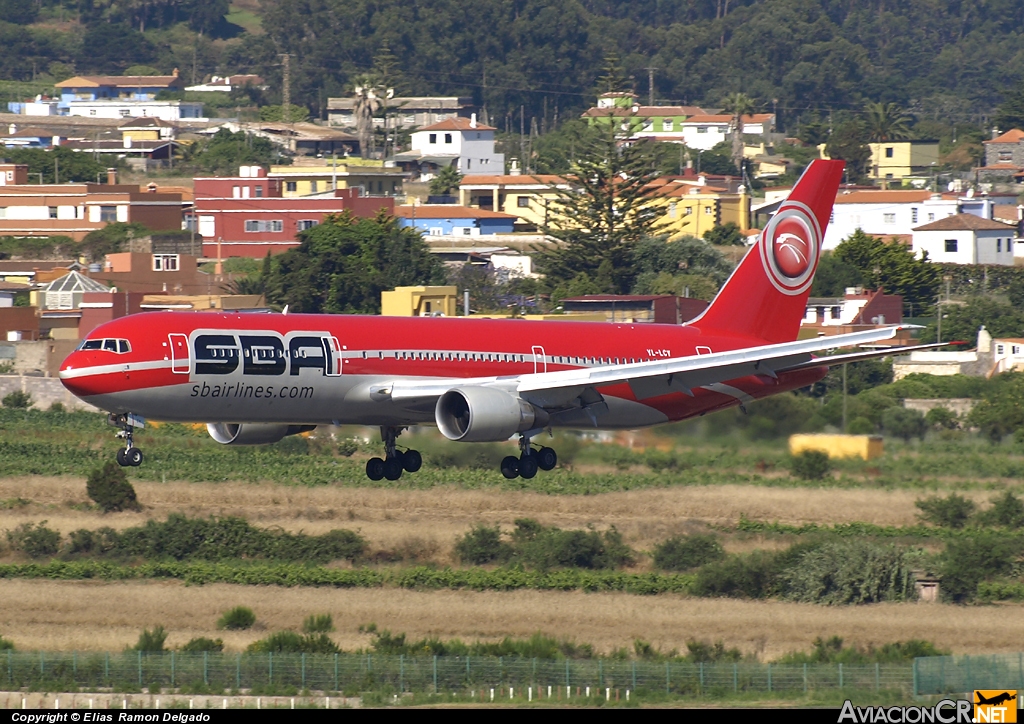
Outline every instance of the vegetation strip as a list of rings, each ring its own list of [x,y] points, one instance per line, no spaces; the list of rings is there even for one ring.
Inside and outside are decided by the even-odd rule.
[[[163,578],[181,580],[188,584],[227,583],[242,585],[361,587],[393,586],[403,588],[493,590],[513,590],[524,589],[551,590],[616,591],[646,595],[665,593],[688,593],[694,575],[648,573],[640,574],[570,570],[539,572],[508,568],[489,570],[416,567],[386,570],[360,568],[343,570],[293,564],[241,564],[185,562],[146,563],[135,566],[121,565],[97,561],[52,561],[48,563],[0,564],[0,578],[18,578],[68,580],[88,579],[114,581]]]

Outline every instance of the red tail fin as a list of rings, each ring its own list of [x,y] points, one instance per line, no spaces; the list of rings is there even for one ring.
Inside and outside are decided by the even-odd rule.
[[[773,343],[794,341],[806,309],[806,302],[820,256],[823,237],[842,176],[844,161],[815,160],[808,167],[788,197],[705,312],[691,323],[696,327],[722,333],[757,338]]]

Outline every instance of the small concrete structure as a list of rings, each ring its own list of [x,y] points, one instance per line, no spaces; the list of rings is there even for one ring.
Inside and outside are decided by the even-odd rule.
[[[922,602],[931,603],[939,602],[940,598],[940,578],[922,571],[914,571],[915,580],[914,585],[918,596],[918,600]]]
[[[859,457],[867,461],[880,457],[884,452],[884,445],[882,436],[868,435],[822,434],[796,434],[789,437],[789,449],[791,454],[796,455],[811,450],[825,452],[831,458],[840,458]]]
[[[382,291],[382,316],[456,316],[458,291],[456,286],[413,286],[411,287],[398,287],[392,291]]]

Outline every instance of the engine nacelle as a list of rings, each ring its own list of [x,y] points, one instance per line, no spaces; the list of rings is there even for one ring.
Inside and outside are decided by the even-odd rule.
[[[316,425],[290,425],[263,423],[217,423],[207,425],[209,435],[218,443],[230,445],[254,445],[275,443],[287,436],[309,431],[315,429]]]
[[[499,389],[484,387],[452,388],[439,398],[435,408],[435,420],[440,431],[450,440],[468,442],[491,442],[504,441],[516,433],[544,426],[548,420],[548,415],[544,410],[536,408],[528,402]]]

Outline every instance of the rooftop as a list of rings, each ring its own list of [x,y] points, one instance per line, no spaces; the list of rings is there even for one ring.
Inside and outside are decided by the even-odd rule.
[[[110,86],[130,88],[169,86],[183,84],[183,80],[176,73],[168,76],[76,76],[55,84],[56,88],[77,88]]]
[[[1017,129],[1012,129],[993,139],[982,141],[986,144],[991,143],[1019,143],[1024,137],[1024,131]]]
[[[847,192],[840,191],[835,200],[835,204],[856,204],[879,203],[887,204],[900,203],[919,203],[930,199],[933,195],[932,191],[906,190],[858,190]]]
[[[500,175],[468,174],[463,176],[460,185],[464,187],[478,185],[549,185],[565,183],[565,179],[557,175],[543,174]]]
[[[420,131],[445,131],[449,130],[462,131],[493,131],[497,130],[496,128],[476,121],[474,126],[474,120],[458,117],[444,120],[421,128]]]
[[[941,231],[964,230],[998,230],[1008,232],[1012,230],[1007,224],[979,217],[972,214],[966,214],[962,213],[940,219],[922,226],[916,227],[912,231]]]
[[[395,217],[411,219],[419,218],[423,219],[434,218],[483,218],[518,219],[515,215],[507,214],[483,209],[471,208],[455,205],[440,204],[436,205],[404,206],[395,206]]]

